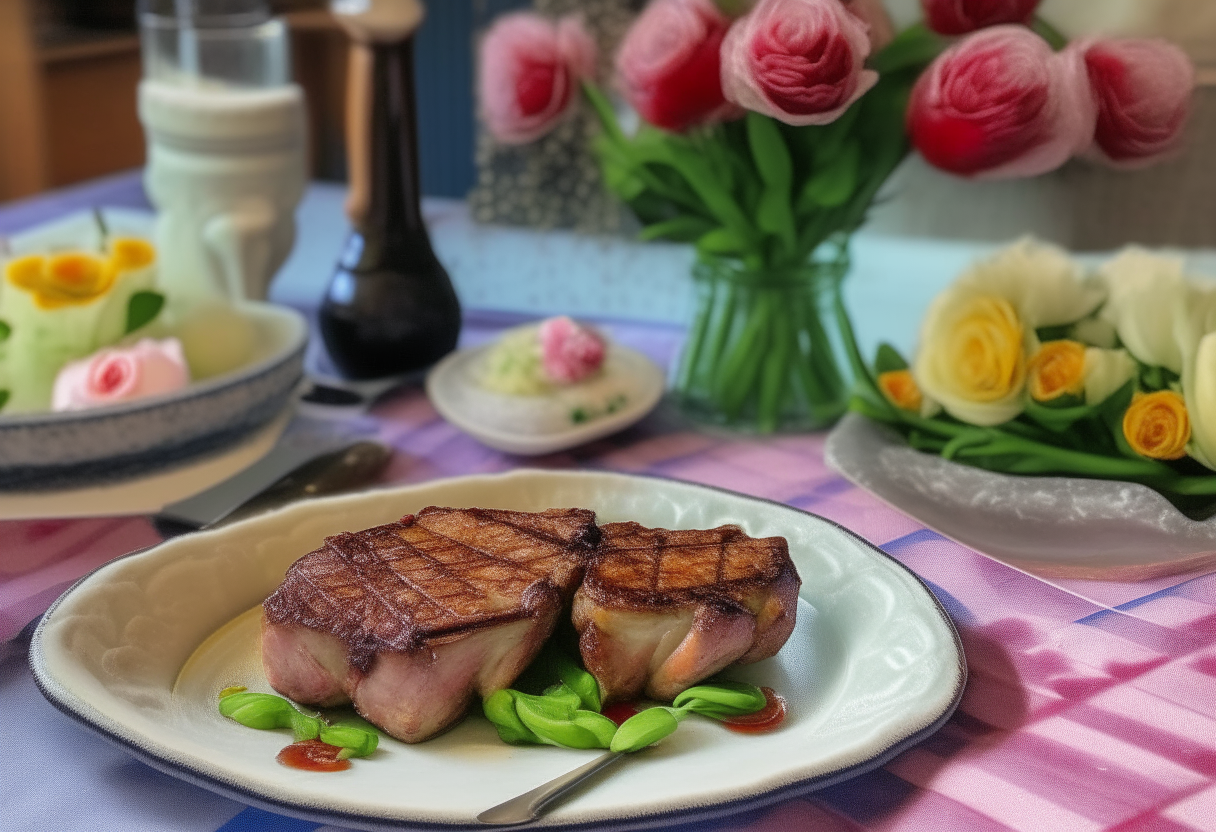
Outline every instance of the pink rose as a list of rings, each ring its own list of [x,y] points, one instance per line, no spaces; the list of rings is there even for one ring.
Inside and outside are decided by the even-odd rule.
[[[574,383],[590,376],[600,368],[605,358],[606,348],[604,340],[592,330],[580,326],[568,317],[558,317],[545,320],[540,326],[539,331],[543,369],[551,381],[564,384]]]
[[[720,68],[722,43],[731,21],[709,0],[653,0],[629,29],[617,55],[616,67],[622,89],[630,103],[647,122],[672,131],[683,131],[693,126],[727,118],[737,112],[723,96]]]
[[[491,134],[499,141],[508,144],[524,144],[538,139],[557,124],[575,100],[579,81],[594,76],[597,51],[596,45],[577,18],[565,18],[556,24],[536,14],[516,13],[499,18],[485,36],[481,48],[478,84],[482,118]]]
[[[760,0],[752,11],[733,25],[722,46],[722,83],[727,100],[795,126],[825,124],[837,119],[847,108],[877,82],[878,74],[862,66],[871,49],[865,22],[847,10],[841,0]]]
[[[1032,176],[1055,169],[1090,143],[1096,118],[1096,107],[1081,56],[1072,50],[1056,54],[1044,40],[1023,26],[1008,25],[985,29],[962,40],[940,55],[917,81],[909,103],[907,121],[913,143],[929,163],[955,174],[993,179]]]
[[[1003,24],[1030,24],[1041,0],[921,0],[927,24],[932,30],[945,35],[962,35],[987,27]]]
[[[58,373],[53,387],[52,410],[59,411],[87,409],[170,392],[183,388],[189,383],[189,374],[180,342],[175,337],[160,341],[144,338],[130,348],[114,348],[104,349],[87,358],[66,364]]]
[[[1190,110],[1196,71],[1186,53],[1176,45],[1160,39],[1099,40],[1073,45],[1083,55],[1098,109],[1093,154],[1119,167],[1135,167],[1150,164],[1178,147]]]

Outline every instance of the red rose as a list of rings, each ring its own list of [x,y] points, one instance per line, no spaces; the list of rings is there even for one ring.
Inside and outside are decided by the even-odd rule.
[[[1040,0],[921,0],[927,25],[936,32],[946,35],[960,35],[999,24],[1027,24],[1032,20]]]
[[[624,93],[631,104],[647,122],[672,131],[682,131],[690,127],[728,117],[734,110],[723,96],[720,73],[720,47],[731,22],[711,0],[655,0],[640,15],[628,32],[617,55],[616,67]]]
[[[579,80],[594,75],[597,47],[577,19],[567,18],[556,24],[538,15],[527,12],[502,16],[487,33],[480,48],[479,91],[482,118],[491,134],[502,143],[521,144],[533,141],[551,130],[573,103]]]
[[[1123,39],[1099,41],[1075,45],[1082,52],[1098,108],[1097,123],[1092,151],[1101,158],[1120,167],[1133,167],[1149,164],[1178,147],[1189,114],[1195,78],[1194,67],[1184,51],[1166,40]]]
[[[955,174],[988,178],[1009,178],[1036,175],[1057,168],[1091,142],[1097,112],[1081,56],[1071,49],[1057,55],[1044,40],[1022,26],[991,27],[969,36],[940,55],[915,83],[908,109],[908,127],[914,145],[931,164]]]
[[[870,50],[867,24],[846,9],[841,0],[761,0],[751,12],[733,24],[722,46],[722,80],[727,100],[795,126],[830,123],[840,116],[849,106],[877,82],[878,74],[863,67]]]

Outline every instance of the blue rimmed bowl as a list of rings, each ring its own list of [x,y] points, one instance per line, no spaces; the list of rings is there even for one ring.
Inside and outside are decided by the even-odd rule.
[[[230,446],[253,434],[287,409],[301,380],[309,326],[301,314],[286,307],[251,302],[242,310],[253,323],[256,334],[254,358],[240,370],[198,383],[173,393],[97,409],[59,413],[26,413],[0,416],[0,490],[31,490],[76,487],[136,476],[172,467]]]

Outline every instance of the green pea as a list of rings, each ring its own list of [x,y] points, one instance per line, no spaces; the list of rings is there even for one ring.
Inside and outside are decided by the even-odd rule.
[[[516,712],[515,701],[516,691],[507,689],[497,691],[483,700],[483,711],[486,717],[495,727],[501,739],[508,744],[535,744],[540,742],[539,738],[522,722]]]
[[[645,710],[629,718],[617,730],[609,747],[613,752],[635,752],[647,747],[670,735],[678,728],[679,718],[673,710],[662,706]]]
[[[766,704],[766,697],[760,688],[748,684],[724,681],[712,684],[695,686],[680,693],[673,701],[673,707],[718,719],[753,713],[763,709]]]
[[[521,694],[517,696],[515,704],[517,715],[523,722],[542,742],[547,744],[581,749],[601,747],[597,735],[592,731],[574,722],[575,709],[558,700]]]
[[[378,734],[359,727],[347,725],[332,725],[320,727],[319,739],[326,744],[340,747],[344,750],[339,754],[339,759],[347,759],[353,757],[366,757],[375,751],[378,745]]]

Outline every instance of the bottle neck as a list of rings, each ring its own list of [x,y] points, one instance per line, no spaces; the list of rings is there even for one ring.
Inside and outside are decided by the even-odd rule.
[[[365,169],[351,172],[352,180],[362,182],[367,191],[362,210],[353,219],[356,231],[364,237],[359,265],[367,267],[433,256],[421,212],[413,51],[413,38],[400,43],[358,47],[367,50],[361,70],[371,75],[365,81],[366,128],[359,137],[365,144],[350,153],[351,165],[364,165]]]

